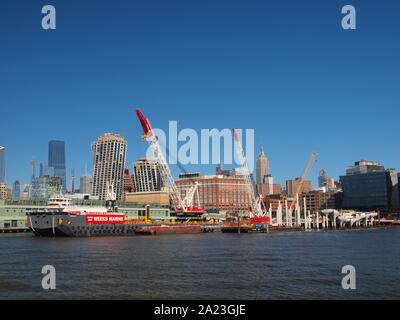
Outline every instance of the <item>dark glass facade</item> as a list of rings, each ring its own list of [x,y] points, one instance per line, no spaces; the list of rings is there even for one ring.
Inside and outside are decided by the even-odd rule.
[[[340,181],[342,185],[343,197],[342,207],[346,209],[372,209],[370,210],[380,209],[397,208],[399,205],[399,197],[398,178],[397,171],[393,170],[381,170],[383,171],[355,174],[341,176]]]
[[[20,182],[18,180],[13,183],[13,192],[12,190],[13,199],[19,199],[20,197],[21,188],[20,186]]]
[[[65,154],[65,142],[63,141],[54,141],[54,140],[49,142],[48,165],[50,167],[54,168],[54,176],[56,177],[60,177],[62,182],[63,193],[64,192],[66,192],[66,177]]]

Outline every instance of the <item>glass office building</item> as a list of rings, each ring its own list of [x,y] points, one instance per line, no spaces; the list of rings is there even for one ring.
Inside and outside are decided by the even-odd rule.
[[[20,183],[17,179],[13,184],[12,194],[12,198],[15,199],[19,199],[21,195],[21,188]]]
[[[346,209],[360,209],[371,210],[395,208],[399,207],[399,197],[398,174],[397,170],[393,169],[384,169],[384,167],[372,162],[361,160],[363,161],[356,162],[354,166],[348,168],[345,176],[340,176],[340,181],[342,185],[343,193],[343,200],[342,207]]]
[[[62,182],[62,186],[63,192],[66,192],[66,177],[65,154],[65,142],[63,141],[56,141],[54,140],[49,142],[48,159],[48,166],[54,168],[54,177],[60,177]]]

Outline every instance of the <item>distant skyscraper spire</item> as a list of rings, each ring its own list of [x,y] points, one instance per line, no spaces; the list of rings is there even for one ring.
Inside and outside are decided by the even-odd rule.
[[[260,155],[266,155],[264,153],[264,149],[262,143],[260,146]]]
[[[263,145],[261,145],[260,148],[260,153],[256,161],[256,182],[257,184],[261,184],[265,183],[265,177],[269,175],[269,163],[267,158],[265,155]]]

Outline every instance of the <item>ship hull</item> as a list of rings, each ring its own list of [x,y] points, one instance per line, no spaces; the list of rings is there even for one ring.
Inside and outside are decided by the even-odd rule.
[[[113,236],[155,235],[168,234],[213,232],[219,227],[202,225],[175,225],[171,226],[140,224],[114,223],[100,223],[96,224],[87,222],[87,218],[83,215],[70,214],[66,212],[48,212],[44,213],[28,213],[28,220],[29,228],[36,236],[43,237],[90,237]]]
[[[136,225],[112,223],[90,224],[86,222],[86,217],[82,215],[77,215],[60,212],[62,213],[28,214],[28,220],[29,228],[36,236],[49,237],[81,237],[104,236],[123,236],[134,235],[134,232],[137,227]]]

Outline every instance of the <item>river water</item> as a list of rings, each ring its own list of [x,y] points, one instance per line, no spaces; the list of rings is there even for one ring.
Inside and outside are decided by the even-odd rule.
[[[0,299],[400,299],[400,228],[393,229],[269,234],[226,234],[218,233],[179,235],[90,238],[37,238],[30,234],[5,234],[0,236]],[[53,265],[56,270],[56,290],[44,290],[41,285],[42,277],[41,270],[44,265]],[[356,270],[356,290],[344,290],[340,284],[344,276],[341,272],[343,265],[353,265]]]

